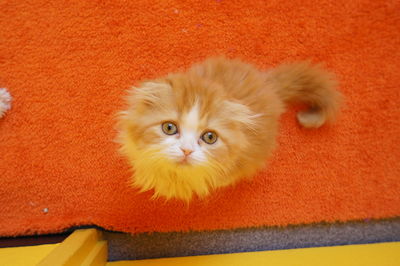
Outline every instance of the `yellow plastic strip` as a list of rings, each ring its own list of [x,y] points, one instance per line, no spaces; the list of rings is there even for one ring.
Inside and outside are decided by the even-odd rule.
[[[101,233],[95,229],[85,229],[81,230],[77,230],[73,233],[67,238],[56,248],[46,257],[37,265],[42,266],[52,266],[63,265],[67,266],[72,265],[81,265],[96,246],[97,242],[101,240]]]
[[[393,242],[389,243],[384,243],[360,245],[354,245],[329,247],[298,249],[274,251],[255,252],[199,256],[145,260],[110,262],[106,264],[109,266],[185,266],[199,266],[201,265],[214,266],[218,265],[241,266],[318,266],[322,265],[327,266],[400,266],[400,242]]]
[[[100,241],[96,243],[95,247],[94,247],[86,258],[81,265],[82,266],[92,266],[105,265],[108,257],[107,242],[105,241]]]
[[[47,245],[29,246],[18,247],[4,248],[0,248],[0,265],[24,266],[35,266],[44,258],[54,250],[59,244],[45,244]]]

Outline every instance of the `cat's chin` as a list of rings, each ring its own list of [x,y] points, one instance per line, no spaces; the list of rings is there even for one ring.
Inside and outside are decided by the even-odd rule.
[[[185,167],[192,166],[192,164],[190,160],[191,159],[185,158],[179,160],[175,163],[179,166]]]

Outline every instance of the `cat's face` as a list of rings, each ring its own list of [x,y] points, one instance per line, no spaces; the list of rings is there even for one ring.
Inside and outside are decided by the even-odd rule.
[[[171,116],[168,120],[163,121],[159,121],[159,125],[156,125],[154,128],[148,129],[153,131],[158,135],[158,139],[155,145],[161,147],[161,152],[166,158],[179,167],[188,167],[196,165],[205,165],[209,161],[209,157],[217,150],[223,150],[226,148],[216,130],[212,129],[213,125],[211,121],[206,121],[201,117],[199,104],[195,103],[190,110],[180,115]]]
[[[166,196],[173,195],[183,198],[191,196],[193,192],[200,195],[207,194],[209,188],[228,181],[224,180],[229,176],[236,163],[236,158],[247,146],[248,140],[246,135],[252,124],[254,116],[246,106],[228,100],[217,93],[220,90],[211,88],[212,84],[202,84],[179,82],[149,82],[143,84],[141,88],[135,89],[130,99],[131,107],[124,115],[124,121],[126,130],[124,140],[122,140],[123,148],[132,161],[136,173],[134,182],[145,190],[154,188],[156,193]]]

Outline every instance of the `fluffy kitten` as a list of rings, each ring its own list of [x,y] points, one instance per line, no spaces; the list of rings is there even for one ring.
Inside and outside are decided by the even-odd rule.
[[[133,185],[144,191],[154,189],[154,197],[161,196],[189,201],[195,193],[199,198],[208,195],[211,190],[233,184],[242,179],[251,177],[264,166],[275,145],[278,128],[278,118],[284,111],[287,104],[293,102],[308,103],[309,109],[298,113],[297,117],[300,124],[307,128],[316,128],[333,119],[338,109],[340,94],[335,89],[335,83],[330,74],[320,68],[304,62],[282,65],[268,71],[263,72],[250,65],[240,61],[223,58],[213,58],[191,67],[187,72],[171,74],[163,78],[144,82],[138,87],[131,90],[128,99],[128,109],[121,113],[119,124],[119,138],[122,153],[127,156],[134,170]]]

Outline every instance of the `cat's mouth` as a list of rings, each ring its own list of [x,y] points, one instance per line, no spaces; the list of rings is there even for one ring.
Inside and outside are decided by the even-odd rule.
[[[183,166],[187,166],[191,165],[190,160],[191,159],[186,156],[177,161],[177,164]]]

